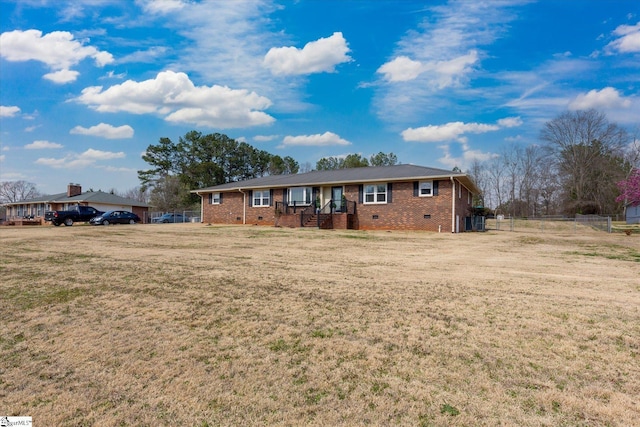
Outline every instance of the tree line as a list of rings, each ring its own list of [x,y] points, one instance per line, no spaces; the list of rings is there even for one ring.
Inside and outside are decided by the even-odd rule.
[[[540,143],[526,146],[514,144],[505,148],[496,156],[484,162],[474,161],[468,172],[476,182],[483,194],[477,204],[492,207],[496,213],[520,217],[551,215],[600,214],[604,215],[621,213],[625,202],[618,199],[620,192],[619,183],[626,182],[640,166],[640,142],[615,123],[610,123],[604,114],[595,110],[566,112],[545,124],[540,134]]]
[[[522,145],[511,144],[487,161],[474,161],[466,172],[473,178],[481,192],[473,204],[496,213],[520,217],[551,215],[600,214],[619,214],[625,205],[640,203],[638,185],[640,173],[640,140],[630,135],[617,124],[609,122],[604,114],[595,110],[564,112],[543,126],[539,144]],[[270,175],[291,174],[313,170],[308,164],[302,167],[290,156],[281,157],[218,133],[206,134],[191,130],[176,142],[164,137],[156,144],[149,144],[142,158],[151,168],[138,171],[140,186],[122,193],[112,190],[115,194],[149,203],[157,210],[177,210],[193,208],[199,201],[199,197],[191,194],[190,190]],[[359,154],[350,154],[344,157],[325,157],[316,162],[315,171],[359,167],[396,165],[398,161],[396,154],[380,152],[367,158]],[[32,198],[39,194],[34,185],[25,181],[0,183],[0,199],[5,203]]]
[[[205,134],[195,131],[190,131],[177,142],[163,136],[156,145],[150,144],[141,158],[151,166],[151,169],[137,171],[142,191],[150,191],[150,204],[161,210],[169,210],[187,208],[199,202],[199,197],[190,193],[190,190],[270,175],[299,173],[299,163],[289,156],[283,158],[255,148],[245,142],[239,142],[223,134]]]
[[[220,133],[206,134],[195,131],[190,131],[176,143],[168,138],[160,138],[159,143],[155,145],[149,145],[142,158],[150,165],[150,169],[137,171],[141,185],[141,191],[149,192],[150,204],[160,210],[184,209],[199,203],[199,197],[190,193],[191,190],[271,175],[295,174],[300,171],[300,164],[289,156],[281,157],[256,148],[245,142],[239,142]],[[343,158],[334,157],[322,158],[316,163],[316,170],[325,170],[358,167],[390,165],[397,163],[397,157],[392,153],[379,153],[367,159],[358,154],[350,154]]]

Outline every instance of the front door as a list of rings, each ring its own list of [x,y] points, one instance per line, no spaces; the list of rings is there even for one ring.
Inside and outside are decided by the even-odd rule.
[[[343,191],[343,187],[332,187],[332,193],[331,197],[335,206],[335,212],[342,212],[343,210],[342,201]]]

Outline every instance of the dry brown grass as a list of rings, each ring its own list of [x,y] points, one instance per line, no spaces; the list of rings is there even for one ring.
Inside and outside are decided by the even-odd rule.
[[[0,228],[0,415],[31,415],[36,426],[386,425],[619,426],[640,425],[640,237],[590,231],[548,234],[499,232],[452,234],[340,231],[172,224],[100,227]]]

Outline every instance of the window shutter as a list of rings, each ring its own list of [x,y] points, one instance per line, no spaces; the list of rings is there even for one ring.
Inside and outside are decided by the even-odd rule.
[[[273,205],[273,201],[274,191],[273,189],[270,190],[269,199],[269,206],[272,206]]]
[[[419,195],[419,183],[418,181],[414,181],[413,184],[413,195],[414,197],[418,197]]]
[[[360,186],[359,184],[359,190],[358,188],[359,196],[359,203],[363,204],[363,195],[364,191],[362,183]]]
[[[223,193],[220,193],[219,196],[219,204],[222,204],[223,200]]]
[[[440,181],[435,181],[434,179],[433,183],[433,187],[432,191],[434,196],[437,196],[438,194],[438,182]]]
[[[387,186],[387,203],[391,203],[392,201],[392,183],[388,183]]]
[[[282,193],[282,200],[284,204],[287,204],[288,193],[288,189],[287,188],[283,188]]]
[[[249,203],[249,207],[253,206],[253,191],[251,190],[249,190]]]
[[[214,203],[213,202],[213,193],[209,193],[208,202],[210,204]]]

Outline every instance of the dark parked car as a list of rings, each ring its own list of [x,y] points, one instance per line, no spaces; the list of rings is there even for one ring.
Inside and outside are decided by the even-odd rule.
[[[94,225],[124,224],[133,224],[141,222],[141,219],[137,215],[133,213],[128,211],[118,210],[112,210],[104,213],[91,219],[89,222]]]
[[[49,211],[45,212],[45,221],[50,221],[53,225],[58,226],[62,224],[66,226],[72,226],[74,222],[88,222],[90,219],[103,213],[103,212],[96,209],[90,206],[76,205],[69,208],[69,210],[63,211]]]
[[[167,213],[159,217],[151,219],[153,223],[178,223],[189,222],[190,218],[179,213]]]

